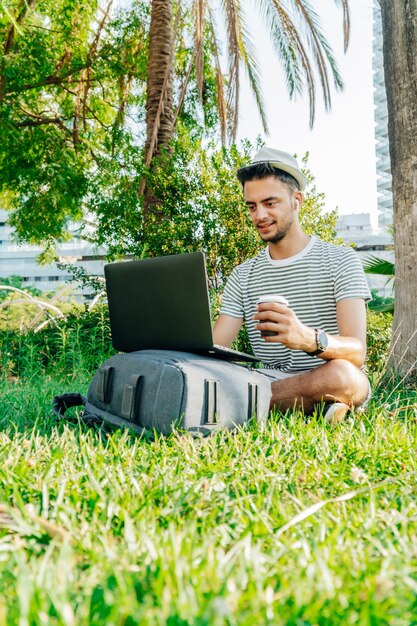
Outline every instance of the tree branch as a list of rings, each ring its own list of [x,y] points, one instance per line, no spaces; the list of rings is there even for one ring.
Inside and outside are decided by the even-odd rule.
[[[60,85],[67,80],[79,72],[81,72],[90,66],[92,64],[89,62],[84,65],[74,69],[61,77],[56,74],[53,74],[38,82],[34,83],[28,83],[8,91],[6,90],[3,95],[11,95],[49,85]]]
[[[30,127],[34,127],[49,124],[54,124],[58,126],[64,130],[71,135],[71,132],[65,125],[62,118],[58,117],[53,118],[45,117],[46,118],[41,118],[29,120],[25,120],[21,122],[16,122],[12,125],[17,128]]]

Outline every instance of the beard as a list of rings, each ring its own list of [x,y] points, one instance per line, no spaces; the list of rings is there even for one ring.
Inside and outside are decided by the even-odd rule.
[[[259,233],[260,236],[263,241],[271,243],[276,243],[280,241],[285,238],[291,228],[293,222],[293,218],[292,214],[285,224],[284,224],[273,233],[268,235],[263,235]]]

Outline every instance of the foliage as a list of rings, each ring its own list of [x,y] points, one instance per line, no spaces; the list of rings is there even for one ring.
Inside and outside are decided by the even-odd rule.
[[[149,177],[149,183],[154,194],[161,199],[161,214],[152,216],[151,226],[145,235],[142,230],[140,217],[136,209],[137,203],[136,191],[138,180],[135,174],[123,176],[114,168],[111,175],[98,173],[97,191],[104,183],[110,187],[102,194],[93,194],[91,202],[94,213],[98,216],[97,243],[108,247],[110,259],[132,253],[136,256],[154,256],[201,250],[206,253],[210,285],[219,289],[225,276],[229,275],[233,267],[259,252],[264,245],[253,228],[243,198],[241,186],[236,177],[236,170],[248,162],[257,148],[246,141],[239,147],[235,145],[228,148],[217,148],[213,145],[205,146],[199,141],[190,141],[189,134],[185,132],[179,136],[169,157],[169,171],[165,165],[164,156],[154,167]],[[340,239],[335,239],[336,211],[324,213],[324,195],[317,191],[312,174],[307,169],[307,154],[304,159],[304,168],[310,183],[300,215],[303,227],[307,233],[314,233],[325,240],[341,243]]]
[[[68,221],[100,222],[96,239],[106,239],[112,249],[123,239],[142,254],[147,245],[142,223],[140,190],[147,173],[143,168],[148,30],[150,19],[150,3],[146,0],[132,0],[111,12],[110,3],[66,0],[7,0],[0,15],[0,44],[3,54],[0,64],[0,187],[3,201],[12,212],[10,220],[20,240],[41,243],[50,259],[55,243],[66,238]],[[196,43],[195,2],[174,5],[179,12],[174,64],[175,68],[174,94],[177,107],[178,133],[175,141],[198,142],[200,138],[218,137],[220,86],[231,88],[227,98],[223,92],[221,110],[232,112],[231,130],[233,135],[237,116],[239,57],[247,68],[250,82],[260,106],[261,96],[253,44],[243,10],[237,11],[233,2],[224,6],[231,43],[229,77],[220,67],[222,54],[213,6],[207,2],[202,24],[204,36]],[[315,89],[312,66],[317,59],[326,107],[330,102],[327,67],[339,89],[341,82],[332,53],[321,32],[317,16],[306,3],[292,15],[265,2],[260,11],[287,73],[290,95],[302,91],[302,73],[306,71],[310,97],[314,100]],[[348,28],[347,0],[343,0],[346,44]],[[107,203],[112,204],[112,211],[95,213],[98,204],[101,208]],[[311,63],[305,51],[313,48]],[[85,229],[84,234],[88,239],[92,230]],[[175,193],[170,202],[176,204]]]
[[[268,135],[268,124],[261,83],[261,70],[257,57],[259,43],[253,35],[252,21],[254,8],[247,2],[236,3],[228,0],[220,3],[203,0],[195,3],[196,10],[193,15],[196,83],[199,95],[203,98],[205,73],[202,66],[204,56],[202,48],[203,42],[210,41],[209,53],[214,57],[217,82],[218,115],[222,126],[227,125],[227,129],[222,128],[223,144],[226,133],[235,143],[238,120],[241,72],[244,68],[259,112],[264,132]],[[291,98],[306,91],[309,97],[310,111],[310,126],[314,123],[318,83],[322,92],[325,108],[331,109],[331,81],[338,92],[344,87],[332,50],[323,33],[318,15],[308,2],[301,0],[289,7],[269,0],[261,0],[256,5],[256,13],[263,25],[262,35],[271,45],[272,53],[283,69],[287,89]],[[343,23],[345,52],[349,41],[349,0],[335,0],[336,4],[343,6]],[[220,41],[224,38],[225,29],[227,53],[221,49]],[[222,56],[227,60],[227,71],[223,70]],[[219,23],[226,25],[219,29]]]
[[[365,259],[363,263],[364,269],[366,273],[375,274],[385,276],[387,276],[387,282],[393,281],[395,274],[395,264],[388,260],[379,258],[375,255],[371,255]]]
[[[43,292],[23,282],[22,277],[14,275],[0,281],[0,330],[14,330],[24,334],[27,330],[33,332],[37,328],[47,324],[56,324],[59,318],[64,318],[67,313],[77,314],[82,306],[77,303],[69,285],[54,292]],[[2,289],[2,286],[12,287],[10,289]]]
[[[49,374],[65,373],[72,376],[78,373],[92,374],[99,365],[114,352],[111,344],[111,340],[107,306],[99,304],[90,311],[86,308],[81,313],[73,308],[72,312],[67,314],[66,318],[57,320],[55,324],[50,324],[36,333],[31,330],[22,333],[20,329],[13,330],[9,327],[0,329],[0,370],[4,375],[29,378],[40,372],[45,372]]]
[[[32,329],[22,333],[20,328],[2,324],[0,328],[0,371],[5,375],[26,379],[40,372],[48,374],[63,374],[75,376],[81,373],[91,376],[96,368],[113,353],[107,304],[99,302],[91,311],[85,307],[81,311],[73,306],[64,319],[56,320],[56,324],[50,324],[35,334]],[[368,338],[367,371],[373,374],[382,371],[386,363],[391,335],[392,315],[368,311]],[[252,353],[246,330],[243,327],[233,346],[237,350]],[[220,292],[213,288],[210,292],[211,309],[213,321],[217,318],[220,306]]]
[[[25,285],[21,276],[15,275],[11,275],[0,279],[0,285],[8,286],[23,290],[33,296],[40,296],[41,294],[40,290],[32,286]],[[11,293],[5,290],[0,290],[0,302],[5,300]]]
[[[375,255],[370,255],[363,261],[363,265],[365,273],[381,276],[386,276],[387,280],[386,284],[391,283],[393,292],[394,292],[395,276],[395,262],[381,258]],[[377,311],[390,312],[394,313],[394,298],[381,298],[378,294],[373,292],[372,300],[370,304],[370,308]],[[392,239],[394,234],[392,225],[388,225],[386,230]],[[392,244],[389,248],[393,248]]]
[[[32,0],[22,5],[19,0],[9,0],[7,13],[0,13],[0,45],[4,53],[0,66],[0,185],[3,205],[12,211],[10,220],[20,240],[41,243],[48,252],[56,242],[66,238],[68,220],[94,221],[92,197],[102,196],[111,191],[110,181],[134,178],[130,215],[124,209],[124,195],[120,200],[119,224],[128,217],[132,220],[123,228],[135,230],[142,202],[138,195],[143,174],[142,153],[145,112],[147,56],[147,41],[149,25],[149,1],[133,0],[113,11],[101,2],[62,0]],[[199,103],[195,86],[195,76],[189,81],[187,95],[178,114],[191,138],[210,134],[210,129],[217,124],[215,87],[216,79],[207,42],[205,60],[204,100]],[[191,23],[185,13],[180,22],[176,60],[176,91],[178,96],[188,72],[189,63],[194,54],[193,40],[190,36]],[[109,234],[110,239],[117,229],[116,224]]]
[[[337,210],[325,211],[325,194],[317,190],[314,176],[308,166],[309,153],[306,153],[302,160],[302,169],[308,180],[308,186],[304,196],[303,203],[300,210],[300,222],[303,230],[308,234],[317,236],[326,241],[341,245],[345,244],[343,239],[336,234]]]
[[[85,288],[88,288],[91,296],[96,296],[99,294],[104,292],[105,288],[105,280],[103,276],[93,275],[89,274],[84,266],[77,266],[70,262],[62,261],[57,261],[56,265],[58,269],[66,271],[69,275],[68,282],[75,282]]]
[[[368,311],[367,320],[367,359],[366,363],[368,371],[373,372],[382,372],[385,368],[387,363],[390,343],[392,335],[392,314],[374,311]]]
[[[368,306],[370,310],[385,312],[393,312],[394,308],[394,297],[386,297],[380,296],[377,289],[372,289],[372,300],[370,301]]]
[[[82,205],[88,190],[88,174],[99,166],[102,156],[113,152],[126,105],[138,107],[142,101],[146,67],[146,49],[145,26],[148,3],[136,1],[128,14],[111,19],[97,2],[65,0],[36,2],[32,0],[22,8],[20,2],[13,0],[9,4],[9,14],[19,14],[20,27],[18,31],[4,15],[0,19],[0,40],[4,53],[0,68],[0,145],[0,187],[9,191],[9,208],[14,209],[11,220],[20,238],[31,241],[42,242],[45,246],[64,236],[67,219],[83,219]],[[138,81],[135,89],[128,91],[124,82],[129,77]]]

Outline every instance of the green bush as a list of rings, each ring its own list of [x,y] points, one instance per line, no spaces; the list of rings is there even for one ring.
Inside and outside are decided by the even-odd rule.
[[[25,332],[0,330],[0,370],[3,375],[27,378],[41,372],[48,374],[59,372],[71,376],[77,375],[83,372],[91,376],[95,369],[114,352],[111,341],[110,325],[107,305],[97,305],[90,311],[86,309],[80,313],[75,312],[68,315],[65,320],[60,320],[36,333],[32,331]],[[391,337],[392,314],[386,313],[368,312],[368,347],[367,368],[370,373],[380,371],[386,363]],[[243,327],[232,347],[251,355],[252,351],[245,326]],[[213,289],[210,294],[213,321],[217,318],[220,305],[220,292]]]
[[[368,311],[367,320],[367,368],[369,372],[376,372],[380,371],[384,368],[387,361],[392,331],[392,314],[372,311]]]
[[[58,371],[72,376],[81,372],[92,373],[100,363],[114,352],[112,347],[107,305],[97,305],[94,309],[70,314],[63,320],[58,320],[55,326],[51,324],[38,332],[30,331],[23,333],[16,330],[0,330],[0,365],[3,376],[30,377],[39,372],[54,373]]]

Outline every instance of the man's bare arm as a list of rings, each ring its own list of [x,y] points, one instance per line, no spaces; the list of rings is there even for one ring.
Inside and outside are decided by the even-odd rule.
[[[326,360],[330,360],[336,358],[342,358],[348,360],[358,367],[363,366],[366,356],[366,305],[364,299],[354,298],[348,298],[337,302],[336,307],[337,319],[339,332],[338,336],[328,335],[329,339],[329,345],[322,357]]]
[[[363,299],[355,298],[350,298],[337,302],[336,307],[339,335],[333,335],[327,334],[329,341],[326,351],[317,356],[323,360],[346,359],[359,368],[363,365],[366,354],[366,306]],[[279,342],[291,349],[313,352],[317,348],[314,329],[307,326],[300,321],[291,309],[277,303],[259,304],[258,313],[253,317],[262,323],[255,328],[276,331],[277,335],[264,338],[266,342]],[[265,319],[270,319],[269,324],[261,321]]]
[[[235,318],[231,316],[223,314],[220,314],[214,326],[213,331],[214,343],[220,345],[227,347],[230,347],[238,334],[243,322],[243,318]]]

